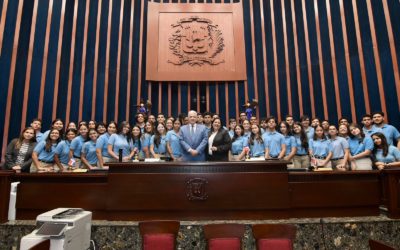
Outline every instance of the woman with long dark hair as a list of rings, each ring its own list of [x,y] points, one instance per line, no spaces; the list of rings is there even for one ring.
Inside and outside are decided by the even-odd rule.
[[[154,134],[154,125],[153,123],[148,121],[148,122],[145,123],[144,129],[144,133],[142,133],[142,149],[146,158],[150,158],[150,149],[151,139]]]
[[[54,160],[60,171],[71,169],[76,167],[68,164],[70,159],[69,155],[70,151],[70,147],[72,140],[76,137],[77,133],[77,129],[68,129],[66,132],[66,138],[59,143],[58,144],[55,150]]]
[[[158,123],[157,128],[154,134],[151,138],[150,147],[150,152],[152,157],[155,158],[161,158],[159,157],[164,156],[167,154],[166,141],[166,137],[167,129],[164,123]]]
[[[81,157],[84,168],[85,167],[90,170],[97,167],[98,157],[97,159],[96,148],[96,142],[98,138],[98,133],[95,128],[91,128],[88,133],[88,137],[85,143],[83,144],[82,148]]]
[[[256,158],[264,158],[265,152],[265,148],[264,141],[261,134],[261,130],[259,126],[255,124],[253,125],[251,125],[251,134],[249,139],[250,155],[251,157]]]
[[[309,142],[309,153],[311,160],[311,165],[314,167],[331,167],[331,164],[330,159],[332,156],[332,152],[330,152],[330,140],[326,138],[324,129],[322,126],[318,125],[315,128],[313,137]]]
[[[117,133],[110,136],[108,143],[108,147],[107,147],[109,155],[112,157],[112,161],[118,161],[119,159],[119,153],[121,150],[122,156],[122,161],[127,162],[131,160],[134,153],[133,148],[132,135],[129,123],[125,121],[119,124]]]
[[[279,132],[284,136],[285,140],[286,150],[284,159],[288,161],[292,161],[297,151],[296,144],[296,140],[292,133],[291,129],[289,125],[286,121],[281,121],[278,126],[279,126]],[[291,165],[293,166],[293,164],[289,164]],[[290,167],[289,165],[287,166]]]
[[[374,148],[372,152],[372,153],[374,164],[379,170],[381,170],[387,167],[400,167],[400,150],[396,147],[392,145],[389,145],[386,138],[384,134],[379,132],[377,132],[371,135],[371,136],[374,143]]]
[[[59,132],[61,140],[64,139],[64,122],[60,119],[58,118],[52,121],[50,130],[45,131],[41,137],[41,138],[42,139],[37,141],[38,143],[43,140],[46,140],[49,135],[50,131],[53,129],[57,129]]]
[[[107,132],[102,135],[100,135],[96,142],[96,152],[98,160],[98,166],[99,168],[103,168],[105,163],[109,162],[112,160],[112,156],[108,153],[108,142],[111,135],[116,133],[117,129],[117,125],[116,122],[112,121],[107,125]]]
[[[296,153],[293,159],[295,169],[296,168],[308,168],[310,165],[310,159],[308,154],[309,144],[307,135],[304,130],[300,122],[295,122],[293,126],[293,133],[295,138],[296,146]]]
[[[49,134],[45,140],[38,143],[34,149],[32,156],[33,161],[30,168],[30,172],[52,172],[59,171],[58,166],[54,165],[54,160],[55,150],[58,144],[61,140],[60,135],[60,131],[55,128],[51,129]]]
[[[222,127],[221,119],[219,118],[215,118],[212,123],[212,127],[208,135],[207,160],[210,161],[228,161],[229,157],[229,151],[231,148],[231,139],[227,130]]]
[[[28,127],[24,129],[19,137],[12,140],[8,146],[5,157],[5,163],[4,165],[5,169],[13,170],[17,172],[29,172],[30,167],[32,163],[32,154],[34,149],[36,145],[35,131],[32,127]]]
[[[348,164],[347,164],[350,152],[349,149],[349,145],[346,139],[342,137],[338,136],[338,131],[335,125],[330,125],[329,127],[330,149],[331,153],[332,151],[332,159],[331,157],[332,168],[337,170],[344,171],[348,170]]]
[[[360,126],[356,124],[352,123],[349,127],[350,131],[349,141],[350,154],[349,161],[351,165],[351,170],[372,170],[372,166],[373,164],[370,157],[372,152],[374,148],[374,144],[371,137],[366,137]]]
[[[234,129],[235,134],[234,135],[232,139],[231,150],[231,157],[230,161],[238,161],[243,160],[244,156],[249,152],[249,148],[248,146],[249,140],[248,138],[244,136],[244,129],[242,125],[236,125]]]
[[[141,129],[139,126],[135,125],[132,129],[132,137],[133,149],[134,153],[133,157],[135,160],[142,159],[144,158],[144,154],[142,148],[142,144],[141,140],[142,134]]]
[[[87,125],[82,124],[79,128],[79,135],[71,141],[70,150],[69,156],[71,160],[72,158],[74,163],[73,163],[75,167],[80,168],[82,164],[81,159],[81,153],[83,145],[88,139],[88,133],[89,129]]]
[[[181,161],[182,153],[182,149],[180,143],[180,137],[179,133],[181,125],[182,125],[180,119],[175,119],[173,125],[173,129],[167,132],[166,137],[167,146],[167,150],[172,160],[177,161]]]

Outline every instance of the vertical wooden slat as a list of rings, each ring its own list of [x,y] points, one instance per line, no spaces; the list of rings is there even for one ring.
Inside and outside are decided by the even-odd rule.
[[[335,45],[333,36],[334,36],[333,32],[331,10],[329,0],[326,0],[326,5],[328,21],[328,27],[330,42],[331,60],[333,75],[334,81],[334,85],[336,101],[337,111],[338,117],[341,117],[342,115],[339,86],[338,79],[337,67],[336,60]]]
[[[159,82],[158,85],[158,113],[162,113],[162,82]]]
[[[182,102],[181,97],[181,82],[178,82],[178,114],[181,114],[182,113],[181,106],[181,100]]]
[[[386,113],[386,103],[384,91],[382,72],[381,68],[381,64],[379,54],[379,50],[377,42],[373,13],[372,11],[371,0],[366,0],[367,4],[368,16],[371,34],[372,39],[372,43],[374,55],[376,70],[377,75],[378,79],[378,86],[382,111]]]
[[[312,68],[310,50],[310,46],[308,28],[307,15],[305,3],[306,0],[302,0],[303,23],[304,27],[304,32],[306,47],[307,65],[310,94],[310,98],[311,106],[312,117],[315,117],[315,105],[314,90],[313,83]]]
[[[345,53],[346,69],[348,81],[349,92],[351,109],[352,117],[352,121],[356,123],[357,119],[355,107],[354,91],[353,84],[353,79],[351,67],[350,56],[348,41],[347,32],[346,20],[344,10],[343,0],[339,0],[340,12],[341,15],[342,29],[344,44]]]
[[[200,87],[199,83],[197,83],[196,93],[197,95],[197,99],[196,97],[197,101],[197,112],[200,112]]]
[[[187,88],[187,101],[188,111],[191,110],[191,95],[190,84],[189,82],[185,83],[188,85]]]
[[[118,54],[117,58],[116,83],[115,105],[114,110],[115,108],[114,120],[117,121],[119,120],[119,100],[120,84],[121,64],[121,60],[122,40],[123,27],[124,11],[124,0],[121,0],[120,13],[118,42]]]
[[[207,82],[206,85],[206,107],[207,111],[210,111],[210,93],[209,82]]]
[[[226,119],[225,124],[228,125],[229,125],[229,98],[228,83],[225,83],[225,110],[226,114],[225,117]]]
[[[26,125],[27,106],[29,97],[30,84],[31,74],[32,64],[33,52],[33,48],[35,40],[35,35],[36,27],[38,4],[39,0],[34,0],[34,5],[32,18],[31,25],[31,29],[29,41],[29,45],[27,62],[27,66],[25,80],[24,94],[23,103],[21,122],[21,129],[23,129]]]
[[[254,91],[255,97],[258,101],[258,85],[257,70],[256,53],[255,49],[256,49],[254,29],[254,15],[253,0],[250,0],[250,13],[251,31],[252,49],[252,53],[253,73],[253,77]],[[256,109],[256,112],[258,118],[259,116],[259,109]]]
[[[8,137],[10,122],[10,117],[12,100],[14,84],[15,77],[15,73],[17,57],[21,24],[22,12],[23,8],[24,0],[19,0],[17,13],[16,20],[15,30],[13,42],[13,47],[12,51],[10,71],[8,87],[5,118],[3,137],[2,156],[2,160],[4,163],[4,157],[7,147],[8,141]]]
[[[141,103],[140,102],[141,96],[142,74],[142,60],[143,40],[143,32],[144,12],[144,6],[146,2],[147,1],[141,1],[140,20],[140,30],[139,49],[138,69],[138,80],[137,104]],[[148,97],[150,101],[151,99],[151,94]],[[150,82],[149,87],[151,87],[151,83]]]
[[[289,56],[288,47],[288,43],[287,32],[285,6],[285,0],[281,0],[282,12],[283,31],[284,37],[285,57],[286,76],[287,90],[288,110],[289,114],[293,114],[292,101],[292,92],[291,88],[290,69]]]
[[[0,21],[0,57],[2,53],[2,46],[3,42],[4,32],[6,17],[8,6],[8,0],[4,0],[2,9],[2,13]]]
[[[260,8],[261,14],[260,12],[261,21],[262,41],[263,64],[264,82],[265,93],[266,107],[267,115],[269,118],[270,114],[269,93],[269,85],[268,76],[267,59],[266,40],[265,26],[264,13],[264,9],[263,4],[264,0],[260,0]],[[238,100],[237,96],[235,100]],[[268,4],[268,2],[265,3]]]
[[[273,49],[274,65],[275,71],[274,69],[275,80],[277,109],[277,116],[278,120],[281,120],[281,116],[280,99],[280,93],[278,67],[277,48],[276,39],[275,20],[275,15],[274,0],[270,0],[271,6],[271,19],[272,31]]]
[[[58,93],[58,91],[60,78],[60,74],[61,56],[63,39],[64,24],[65,16],[65,12],[66,0],[62,0],[61,18],[60,25],[58,41],[58,48],[57,55],[56,70],[54,86],[53,104],[52,115],[52,121],[53,119],[54,121],[57,116]]]
[[[79,1],[80,0],[75,0],[74,7],[73,21],[73,25],[71,39],[71,44],[70,63],[68,81],[67,95],[66,114],[65,123],[68,124],[70,119],[71,94],[73,77],[75,52],[76,36],[77,16]]]
[[[240,105],[239,100],[239,96],[238,83],[236,80],[235,85],[235,100],[236,106],[235,104],[236,112],[236,118],[238,121],[239,117],[239,107]],[[267,101],[268,103],[268,100]]]
[[[168,116],[171,116],[172,115],[172,111],[171,113],[172,109],[172,86],[171,82],[168,82]]]
[[[47,16],[47,20],[45,38],[44,43],[45,41],[44,47],[42,68],[41,77],[41,81],[39,97],[38,114],[38,118],[42,118],[43,111],[44,93],[46,81],[47,68],[48,58],[49,45],[50,35],[50,31],[52,20],[53,4],[54,0],[50,0],[49,3]]]
[[[317,39],[318,51],[319,63],[320,73],[321,87],[324,115],[324,119],[328,119],[328,109],[326,91],[325,75],[323,58],[322,49],[321,33],[320,28],[319,17],[318,4],[318,0],[314,0],[314,10],[316,26]]]
[[[215,113],[219,114],[220,113],[219,98],[219,83],[217,82],[215,82],[215,95],[216,109]]]
[[[82,56],[81,72],[80,87],[79,107],[79,111],[78,120],[81,121],[82,119],[83,108],[84,88],[85,84],[86,68],[86,63],[87,45],[88,25],[89,20],[90,6],[90,1],[92,0],[86,0],[85,13],[84,35],[83,39]]]
[[[91,119],[93,120],[95,119],[96,109],[96,94],[98,73],[98,63],[99,53],[100,33],[101,20],[102,8],[102,0],[99,0],[98,5],[96,29],[95,51],[94,62],[94,72],[93,79],[92,100],[92,106]],[[105,120],[107,119],[102,119]]]
[[[300,69],[299,55],[298,40],[297,30],[296,19],[296,15],[294,1],[296,0],[291,0],[292,18],[293,33],[294,39],[295,60],[296,64],[296,75],[298,91],[299,101],[299,110],[300,114],[304,114],[303,103],[302,85]]]
[[[110,54],[111,33],[112,17],[113,4],[113,0],[109,0],[108,18],[107,27],[106,57],[106,62],[104,75],[105,75],[104,89],[103,106],[103,120],[107,120],[108,102],[108,95],[109,75]]]
[[[132,64],[132,47],[133,45],[134,21],[135,0],[131,0],[130,17],[129,39],[128,58],[128,69],[127,86],[127,90],[126,109],[126,115],[125,120],[129,122],[130,112],[130,102],[131,90],[132,72],[132,68],[131,70]]]
[[[152,99],[152,83],[150,80],[148,83],[148,99],[151,103]],[[140,100],[139,101],[140,103]]]
[[[364,56],[363,51],[363,47],[361,37],[359,21],[357,6],[357,0],[352,0],[355,26],[356,35],[358,51],[359,58],[360,64],[361,74],[363,90],[365,104],[366,112],[369,113],[371,112],[370,106],[369,95],[367,80],[365,66]]]
[[[382,1],[385,16],[385,20],[388,33],[390,48],[392,60],[395,82],[396,90],[398,101],[399,109],[400,107],[400,78],[398,62],[396,52],[396,45],[394,39],[392,25],[387,1]]]

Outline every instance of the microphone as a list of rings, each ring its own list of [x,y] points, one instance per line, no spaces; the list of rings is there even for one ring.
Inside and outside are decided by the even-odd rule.
[[[123,154],[123,149],[119,149],[119,162],[122,162]]]

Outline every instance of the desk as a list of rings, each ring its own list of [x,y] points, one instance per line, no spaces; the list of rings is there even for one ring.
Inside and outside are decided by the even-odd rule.
[[[40,213],[58,207],[80,207],[92,211],[94,219],[113,220],[137,220],[160,219],[195,220],[218,219],[270,219],[337,216],[355,216],[378,215],[383,194],[390,192],[380,187],[390,179],[382,177],[380,171],[332,172],[286,172],[286,161],[268,161],[263,162],[177,163],[118,163],[110,164],[110,171],[99,173],[68,173],[16,174],[9,172],[0,174],[2,193],[11,181],[20,181],[17,198],[17,219],[34,219]],[[398,198],[392,189],[399,188],[398,181],[396,185],[391,185],[390,199]],[[392,202],[392,207],[388,207],[390,211],[395,211],[400,207],[399,202]],[[2,196],[1,206],[8,206],[8,201]],[[390,176],[395,173],[385,171],[381,172]],[[400,179],[400,174],[398,170],[396,177]],[[2,221],[6,220],[3,214]]]

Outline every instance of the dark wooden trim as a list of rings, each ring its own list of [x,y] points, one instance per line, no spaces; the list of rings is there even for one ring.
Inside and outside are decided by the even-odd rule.
[[[102,4],[102,0],[99,0],[98,5],[97,17],[96,30],[95,50],[94,63],[93,87],[92,92],[92,106],[91,119],[93,120],[95,119],[96,109],[96,96],[98,73],[98,66],[99,50],[101,21],[102,7],[101,9]]]
[[[4,223],[8,221],[8,215],[9,201],[10,195],[11,181],[12,183],[11,178],[14,173],[14,171],[0,171],[0,223]]]
[[[278,67],[278,61],[276,35],[275,12],[274,1],[270,1],[271,5],[271,17],[272,35],[273,49],[274,67],[275,85],[276,93],[275,91],[276,98],[277,114],[277,118],[280,122],[282,116],[280,104],[281,104],[280,91],[280,85]]]
[[[130,19],[129,40],[129,45],[128,54],[129,52],[128,59],[128,68],[127,89],[126,110],[126,116],[124,120],[129,121],[130,114],[131,94],[132,74],[132,49],[133,43],[134,23],[134,17],[135,9],[134,0],[131,0],[130,15]]]
[[[268,71],[267,58],[266,39],[265,26],[264,9],[263,4],[264,6],[264,0],[260,0],[259,2],[260,6],[260,16],[261,22],[262,42],[263,60],[263,64],[264,84],[265,93],[266,107],[266,112],[267,117],[269,117],[271,112],[270,110],[269,95],[269,88]],[[268,4],[268,2],[265,3]],[[235,99],[238,100],[238,98]],[[238,113],[237,116],[239,115]]]
[[[109,0],[108,18],[107,27],[107,35],[106,50],[106,54],[105,73],[104,71],[105,79],[104,86],[103,107],[103,120],[107,120],[108,100],[109,77],[109,73],[110,69],[109,70],[110,58],[110,53],[111,33],[112,20],[113,4],[113,0]]]
[[[294,39],[295,60],[296,64],[296,75],[298,92],[299,100],[299,110],[300,114],[304,114],[303,102],[302,85],[300,67],[299,57],[298,38],[297,32],[296,17],[295,7],[294,2],[296,0],[291,0],[292,18],[293,33]]]
[[[168,82],[168,116],[171,116],[172,115],[172,111],[171,113],[172,109],[172,86],[171,82]]]
[[[287,26],[286,21],[285,0],[281,0],[282,20],[283,28],[285,55],[285,59],[286,77],[287,93],[288,109],[288,113],[291,114],[293,113],[292,100],[292,91],[291,87],[290,70],[288,42]]]
[[[2,9],[2,13],[0,21],[0,57],[2,53],[2,48],[4,35],[4,31],[6,19],[6,16],[8,8],[8,1],[10,0],[4,0]]]
[[[163,84],[162,82],[158,82],[158,113],[161,113],[162,111],[162,84]]]
[[[138,79],[137,100],[137,104],[139,104],[141,99],[142,79],[142,67],[143,63],[142,59],[143,55],[143,43],[144,17],[144,6],[146,2],[147,1],[143,1],[141,2],[140,19],[140,30],[139,49],[138,69]],[[148,100],[151,100],[151,88],[150,89],[150,91],[149,89],[150,95],[148,95]],[[149,87],[152,87],[151,86],[151,84],[149,81]]]
[[[255,34],[254,27],[255,29],[254,19],[254,15],[253,0],[250,0],[250,19],[251,31],[252,51],[252,59],[253,75],[254,95],[255,99],[259,100],[258,99],[258,84],[257,67],[257,63],[256,59],[257,55],[256,51]],[[256,109],[256,114],[258,118],[259,116],[259,109]]]
[[[118,121],[119,119],[119,103],[120,105],[119,96],[120,90],[121,60],[122,40],[123,27],[124,11],[124,0],[121,0],[120,15],[119,25],[118,40],[118,54],[117,58],[116,81],[116,87],[115,102],[115,106],[114,121]]]

